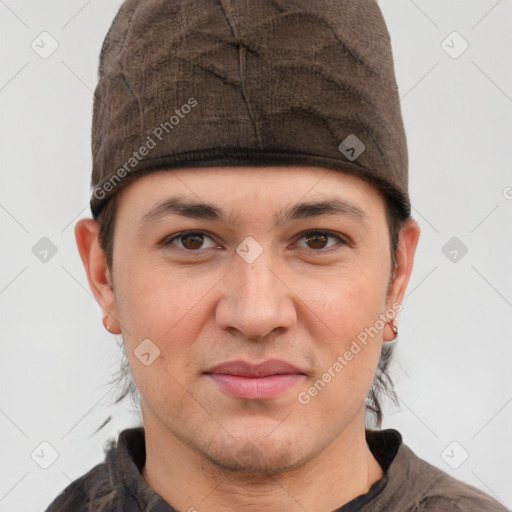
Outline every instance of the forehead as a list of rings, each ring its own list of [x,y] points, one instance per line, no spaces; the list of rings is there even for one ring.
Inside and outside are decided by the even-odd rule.
[[[118,215],[129,215],[132,220],[149,221],[173,209],[178,214],[187,210],[187,205],[213,206],[209,208],[203,208],[202,217],[226,222],[228,216],[233,217],[234,212],[249,216],[272,216],[274,224],[282,224],[291,219],[282,208],[287,205],[300,205],[317,202],[331,202],[333,207],[363,221],[384,212],[385,202],[383,195],[375,186],[352,173],[312,166],[248,166],[226,167],[196,167],[153,171],[134,180],[118,192]]]

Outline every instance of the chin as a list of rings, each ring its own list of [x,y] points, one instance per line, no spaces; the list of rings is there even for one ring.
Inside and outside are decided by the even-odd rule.
[[[300,466],[316,454],[305,454],[305,443],[298,440],[293,441],[294,436],[275,436],[272,440],[269,436],[268,429],[263,433],[240,434],[228,439],[212,439],[207,446],[200,447],[201,455],[219,469],[225,472],[234,473],[238,475],[246,475],[252,478],[266,478],[292,470]]]
[[[284,472],[289,471],[301,465],[301,461],[297,461],[297,454],[282,451],[270,453],[266,449],[264,453],[253,443],[249,442],[244,445],[237,451],[230,453],[224,451],[217,453],[203,453],[203,456],[215,466],[225,472],[249,476],[253,478],[265,478],[278,475]]]

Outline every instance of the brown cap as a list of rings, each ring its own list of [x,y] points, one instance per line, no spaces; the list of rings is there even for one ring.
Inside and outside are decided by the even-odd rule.
[[[95,91],[92,136],[93,161],[91,210],[95,218],[110,197],[135,178],[151,171],[184,167],[259,165],[306,165],[351,172],[374,183],[397,203],[404,218],[410,215],[408,191],[408,156],[389,35],[381,12],[375,0],[192,0],[127,0],[120,8],[105,39],[100,56],[99,81]]]

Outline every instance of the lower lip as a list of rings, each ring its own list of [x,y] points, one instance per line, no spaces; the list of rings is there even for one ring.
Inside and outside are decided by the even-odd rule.
[[[227,374],[209,374],[212,379],[225,391],[237,398],[257,400],[274,398],[300,381],[304,378],[304,374],[285,374],[273,375],[265,377],[246,377]]]

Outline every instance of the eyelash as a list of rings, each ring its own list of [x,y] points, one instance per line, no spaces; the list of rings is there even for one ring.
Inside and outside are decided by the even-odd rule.
[[[180,232],[172,236],[162,243],[163,246],[172,245],[173,240],[179,239],[188,235],[203,235],[213,240],[213,238],[207,232],[199,230],[189,230]],[[335,238],[343,245],[349,245],[347,241],[337,234],[328,230],[308,230],[301,233],[300,240],[309,234],[322,234],[326,235],[330,238]],[[315,253],[328,253],[339,249],[336,245],[323,249],[316,249],[300,248],[300,249]],[[177,250],[193,254],[200,254],[204,249],[192,250],[180,248],[175,246]]]

